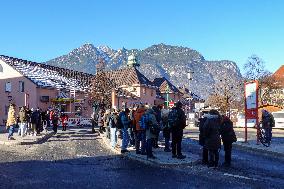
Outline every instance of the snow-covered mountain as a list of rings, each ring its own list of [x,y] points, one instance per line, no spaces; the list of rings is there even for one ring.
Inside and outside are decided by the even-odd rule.
[[[147,77],[151,80],[157,77],[165,77],[171,81],[175,85],[180,87],[189,85],[189,81],[187,77],[187,72],[190,70],[194,71],[193,78],[190,84],[192,91],[202,97],[207,97],[213,86],[222,79],[227,78],[232,84],[241,82],[242,77],[240,71],[235,62],[226,60],[218,61],[208,61],[197,51],[186,47],[174,46],[162,44],[154,45],[143,50],[131,49],[129,50],[124,48],[116,50],[106,46],[95,47],[91,44],[87,44],[75,49],[68,54],[59,57],[43,63],[47,64],[67,68],[89,73],[96,73],[96,68],[95,66],[101,58],[105,60],[107,70],[112,70],[124,67],[126,66],[128,56],[133,52],[137,55],[137,59],[141,66],[138,69]]]

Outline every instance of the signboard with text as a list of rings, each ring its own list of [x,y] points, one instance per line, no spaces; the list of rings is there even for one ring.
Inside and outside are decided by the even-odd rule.
[[[257,125],[258,121],[258,81],[253,81],[245,83],[245,141],[247,141],[247,124],[248,120],[255,122]]]

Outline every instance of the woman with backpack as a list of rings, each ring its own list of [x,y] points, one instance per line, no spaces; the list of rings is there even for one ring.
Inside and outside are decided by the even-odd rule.
[[[231,164],[231,157],[232,147],[232,143],[237,141],[237,140],[233,127],[233,123],[228,117],[223,115],[222,117],[222,121],[221,125],[220,132],[222,139],[223,144],[225,153],[225,161],[223,165],[226,166],[230,166]]]

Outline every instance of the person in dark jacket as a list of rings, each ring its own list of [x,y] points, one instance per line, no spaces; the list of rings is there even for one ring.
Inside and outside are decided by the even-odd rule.
[[[162,120],[161,107],[159,106],[153,106],[152,109],[154,110],[155,114],[154,113],[157,122],[158,124],[157,134],[156,132],[155,134],[155,138],[153,140],[153,148],[159,148],[158,144],[160,129],[160,125],[162,124]]]
[[[52,110],[50,113],[50,118],[53,126],[53,130],[56,135],[57,132],[58,125],[59,119],[59,112],[56,110]]]
[[[208,167],[218,167],[219,157],[219,150],[221,147],[220,129],[221,123],[221,117],[218,111],[216,110],[210,110],[206,120],[204,124],[205,147],[209,152],[209,162]]]
[[[262,119],[263,127],[265,131],[265,137],[267,141],[266,142],[270,144],[272,137],[272,127],[276,126],[275,125],[275,123],[273,115],[266,110],[264,109],[262,109]]]
[[[203,115],[200,119],[199,117],[199,143],[202,147],[202,164],[208,164],[208,150],[205,146],[205,136],[204,125],[207,119],[207,115]]]
[[[182,159],[186,158],[186,156],[182,154],[181,149],[181,145],[183,134],[183,130],[186,126],[186,117],[184,111],[182,110],[182,106],[183,106],[181,102],[177,102],[176,105],[171,111],[175,111],[177,115],[177,120],[175,121],[175,125],[173,125],[171,126],[172,138],[172,156],[173,158]],[[170,114],[168,115],[170,116]],[[170,119],[170,117],[168,118]]]
[[[225,153],[225,159],[224,166],[230,166],[231,164],[231,159],[232,143],[237,141],[237,140],[233,127],[233,123],[228,117],[223,115],[222,118],[222,122],[220,132],[222,139],[223,144]]]
[[[37,133],[39,127],[40,117],[39,111],[35,110],[32,108],[31,111],[32,111],[31,114],[31,119],[32,129],[32,133],[35,137]]]
[[[131,111],[127,108],[126,107],[125,111],[121,112],[119,117],[121,120],[122,126],[123,124],[122,133],[123,137],[122,138],[121,153],[130,152],[127,149],[129,141],[128,127],[129,129],[131,122],[131,120],[129,120],[128,116],[130,112]]]

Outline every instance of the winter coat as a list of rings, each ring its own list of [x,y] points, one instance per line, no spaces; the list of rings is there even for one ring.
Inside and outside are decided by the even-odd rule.
[[[266,111],[262,114],[262,118],[263,128],[270,128],[275,126],[275,122],[272,114],[267,111]]]
[[[204,146],[205,142],[205,135],[204,126],[207,119],[207,117],[202,117],[204,118],[200,118],[199,121],[199,133],[200,131],[199,136],[199,144],[202,146]]]
[[[51,111],[51,117],[50,115],[52,123],[55,127],[56,126],[58,125],[59,117],[58,113],[53,111],[52,113]]]
[[[205,148],[206,148],[209,150],[217,150],[221,148],[220,128],[221,125],[219,116],[217,115],[211,115],[209,114],[206,121],[205,120],[204,127],[205,144]]]
[[[146,128],[146,139],[149,139],[156,138],[156,135],[155,134],[151,132],[150,126],[152,126],[156,128],[158,128],[158,123],[154,114],[154,111],[152,109],[148,109],[145,113],[149,115],[149,123],[150,121],[148,128],[147,130]]]
[[[37,111],[33,111],[31,115],[31,123],[35,124],[39,124],[41,120],[41,116],[39,111],[35,110]]]
[[[224,116],[223,121],[221,125],[220,132],[222,139],[223,143],[232,143],[237,141],[237,140],[233,127],[233,122],[227,117],[225,117]]]
[[[11,106],[9,108],[7,120],[6,127],[12,126],[17,124],[16,116],[15,111],[15,107]]]
[[[128,115],[124,112],[122,112],[121,115],[121,121],[124,129],[128,129],[130,126],[131,122],[132,121],[128,119]]]
[[[117,126],[118,118],[118,114],[116,113],[111,113],[109,120],[109,127],[112,128],[116,128]]]
[[[177,126],[172,128],[172,131],[175,132],[180,133],[186,126],[186,118],[185,113],[182,109],[178,107],[175,107],[170,111],[177,110],[178,118],[178,123],[176,123]]]
[[[139,120],[140,120],[142,116],[145,112],[146,111],[145,108],[138,108],[134,114],[134,124],[136,128],[137,132],[138,131],[144,130],[140,127]]]
[[[24,108],[21,108],[19,112],[19,121],[20,123],[24,123],[28,121],[27,112]]]
[[[65,123],[67,124],[68,120],[68,116],[67,115],[63,115],[62,117],[61,115],[61,120],[62,124]]]

